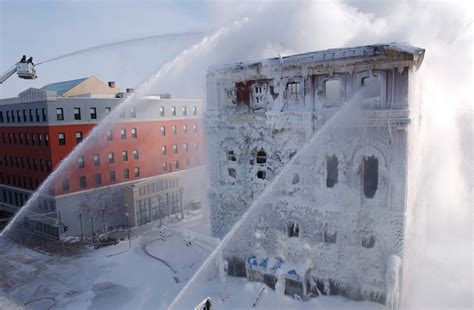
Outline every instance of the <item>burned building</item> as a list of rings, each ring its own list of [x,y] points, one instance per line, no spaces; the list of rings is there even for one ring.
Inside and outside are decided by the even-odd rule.
[[[208,104],[205,118],[209,150],[209,197],[212,233],[222,238],[252,205],[251,213],[237,230],[225,250],[231,274],[259,278],[271,284],[276,272],[269,262],[286,270],[287,283],[300,283],[299,295],[303,297],[327,293],[337,293],[356,298],[369,299],[396,305],[398,299],[399,281],[405,248],[405,236],[408,229],[407,204],[409,144],[413,103],[409,100],[411,74],[422,64],[424,49],[395,43],[326,50],[265,60],[210,67],[207,78]],[[290,284],[286,292],[293,295]]]

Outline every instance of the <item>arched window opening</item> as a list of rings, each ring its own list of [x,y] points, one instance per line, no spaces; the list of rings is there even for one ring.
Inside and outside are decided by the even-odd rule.
[[[229,176],[235,179],[236,177],[236,170],[233,168],[229,168],[228,171]]]
[[[327,156],[326,161],[327,172],[326,177],[326,185],[328,188],[332,188],[337,182],[338,184],[338,160],[335,154],[331,156]]]
[[[370,98],[379,97],[381,93],[382,89],[382,82],[381,84],[382,79],[377,76],[368,76],[370,77],[366,77],[361,80],[361,85],[363,90],[363,94],[364,98]]]
[[[237,161],[237,158],[233,150],[231,150],[227,152],[227,156],[229,161],[235,161],[233,162]]]
[[[299,224],[298,223],[290,222],[287,225],[287,233],[288,237],[299,237],[299,232],[300,232],[299,228]]]
[[[266,179],[266,171],[260,170],[257,172],[257,178],[262,179]]]
[[[257,164],[265,164],[267,160],[267,156],[264,150],[262,149],[258,151],[257,150],[256,156],[256,160]]]
[[[364,196],[367,198],[372,198],[374,197],[378,187],[378,159],[374,156],[367,156],[369,157],[364,157],[363,162],[362,176]]]
[[[361,243],[362,247],[369,248],[373,248],[375,243],[375,237],[372,235],[368,235],[370,236],[366,236],[362,237],[362,241]]]
[[[335,80],[327,80],[324,84],[324,89],[325,99],[329,101],[340,101],[342,97],[341,82],[342,81],[338,80],[334,79]]]

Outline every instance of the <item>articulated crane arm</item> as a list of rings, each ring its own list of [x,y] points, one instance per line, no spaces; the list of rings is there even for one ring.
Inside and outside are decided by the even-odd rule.
[[[7,72],[0,76],[0,84],[1,84],[7,80],[10,76],[17,72],[17,68],[16,64],[10,68]]]

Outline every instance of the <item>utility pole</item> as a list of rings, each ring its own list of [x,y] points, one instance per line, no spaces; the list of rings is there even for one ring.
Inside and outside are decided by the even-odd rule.
[[[58,226],[59,233],[59,237],[61,242],[62,256],[64,256],[65,249],[64,246],[64,228],[61,217],[61,212],[59,211],[57,212],[58,216],[58,218],[59,224],[58,222],[59,228]]]
[[[94,245],[95,241],[94,228],[93,222],[93,218],[91,215],[91,228],[92,236],[91,234],[92,238],[92,242]]]
[[[131,248],[131,229],[129,221],[129,214],[130,213],[126,212],[127,225],[127,232],[129,243],[129,248]]]

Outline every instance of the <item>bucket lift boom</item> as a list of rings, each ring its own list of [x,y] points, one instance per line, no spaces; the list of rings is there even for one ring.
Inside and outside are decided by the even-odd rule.
[[[4,82],[11,76],[15,73],[17,73],[20,78],[25,79],[37,79],[35,65],[31,62],[18,62],[10,68],[7,72],[0,76],[0,85]]]

